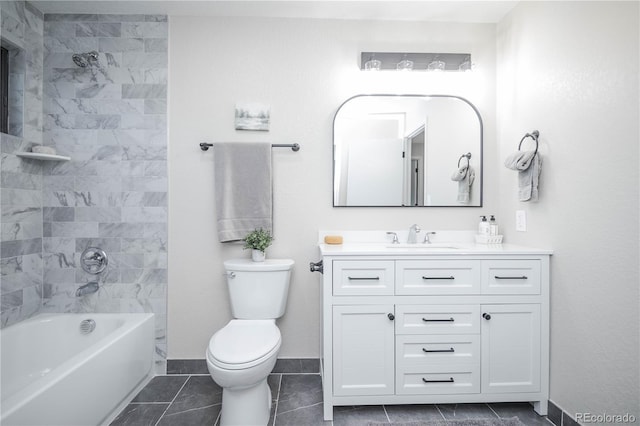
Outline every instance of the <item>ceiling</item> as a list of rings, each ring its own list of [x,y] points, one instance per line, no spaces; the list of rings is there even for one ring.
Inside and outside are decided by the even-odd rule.
[[[69,1],[57,1],[46,0],[30,2],[44,13],[88,13],[111,14],[154,14],[206,16],[273,17],[339,19],[384,20],[457,22],[474,23],[497,23],[516,5],[518,1],[492,1],[474,0],[468,1],[446,0],[395,0],[386,0],[372,1],[366,0],[346,1],[326,0],[320,1],[308,0],[286,1],[254,0],[201,0],[197,1],[185,0],[162,1],[158,0],[126,1],[85,0]]]

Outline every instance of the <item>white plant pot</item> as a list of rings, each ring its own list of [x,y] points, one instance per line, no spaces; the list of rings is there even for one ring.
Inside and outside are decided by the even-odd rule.
[[[266,252],[255,249],[252,249],[252,260],[255,262],[263,262],[265,259],[265,253]]]

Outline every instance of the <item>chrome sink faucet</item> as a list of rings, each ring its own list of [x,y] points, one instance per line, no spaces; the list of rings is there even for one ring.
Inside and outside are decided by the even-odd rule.
[[[413,224],[409,229],[407,243],[412,244],[418,243],[417,242],[417,235],[420,231],[420,229],[418,225],[417,224]]]

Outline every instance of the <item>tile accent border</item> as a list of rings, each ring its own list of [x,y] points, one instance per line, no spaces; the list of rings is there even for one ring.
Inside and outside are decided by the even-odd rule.
[[[580,424],[575,420],[566,412],[560,408],[554,403],[551,401],[549,401],[548,412],[548,420],[557,426],[580,426]]]
[[[319,374],[320,370],[320,360],[317,358],[279,358],[271,374]],[[167,375],[209,375],[207,365],[205,359],[169,359],[167,362]]]

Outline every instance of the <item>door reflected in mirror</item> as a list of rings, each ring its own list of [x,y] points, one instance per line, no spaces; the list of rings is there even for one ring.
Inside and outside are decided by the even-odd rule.
[[[475,106],[463,98],[445,95],[358,95],[348,100],[339,107],[334,119],[334,206],[482,206],[482,120]]]

